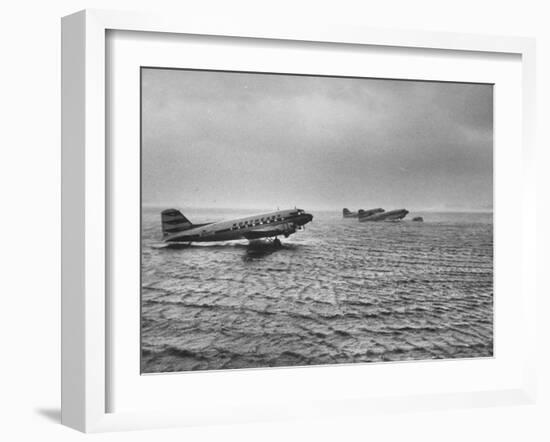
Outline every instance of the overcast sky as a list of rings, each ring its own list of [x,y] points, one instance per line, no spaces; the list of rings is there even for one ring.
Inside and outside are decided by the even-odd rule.
[[[406,208],[410,210],[492,210],[493,140],[493,89],[491,85],[404,81],[176,70],[142,69],[142,197],[144,205],[188,207],[250,208],[267,209],[297,206],[306,209]]]

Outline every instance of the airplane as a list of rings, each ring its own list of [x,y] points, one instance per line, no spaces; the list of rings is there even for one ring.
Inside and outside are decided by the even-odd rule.
[[[274,238],[273,245],[280,246],[282,242],[276,237],[282,235],[286,238],[298,230],[302,230],[304,225],[312,221],[313,216],[300,209],[292,209],[282,210],[235,219],[217,222],[201,224],[192,224],[179,210],[171,208],[161,212],[163,240],[161,247],[165,247],[173,245],[189,245],[194,242],[207,242],[237,240],[246,239],[251,241],[263,238]]]
[[[358,218],[360,222],[369,221],[395,221],[403,219],[409,212],[408,210],[404,209],[397,209],[399,210],[394,210],[386,212],[384,211],[374,214],[370,216]]]

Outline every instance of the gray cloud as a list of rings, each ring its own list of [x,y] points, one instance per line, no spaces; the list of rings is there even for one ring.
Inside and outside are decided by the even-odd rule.
[[[492,207],[492,123],[493,92],[492,85],[237,73],[149,69],[144,69],[142,73],[143,200],[145,204],[221,207],[246,207],[267,208],[299,205],[308,208],[368,207],[373,206],[406,207],[412,210],[449,208],[476,209]]]

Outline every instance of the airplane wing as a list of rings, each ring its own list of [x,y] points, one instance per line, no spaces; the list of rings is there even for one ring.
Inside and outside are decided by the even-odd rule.
[[[281,224],[274,226],[263,226],[250,231],[244,234],[244,237],[249,240],[275,236],[294,233],[297,230],[293,224]]]

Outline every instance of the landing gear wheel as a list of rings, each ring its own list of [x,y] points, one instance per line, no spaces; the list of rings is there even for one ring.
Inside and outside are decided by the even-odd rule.
[[[277,238],[276,237],[273,241],[273,246],[276,247],[281,247],[282,245],[281,241]]]

